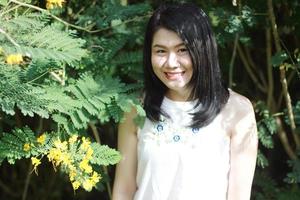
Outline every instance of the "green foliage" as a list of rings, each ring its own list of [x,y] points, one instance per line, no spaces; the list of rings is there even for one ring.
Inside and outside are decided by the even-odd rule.
[[[257,123],[259,141],[264,147],[269,149],[274,147],[273,140],[272,136],[276,133],[277,129],[277,127],[275,119],[270,113],[266,107],[263,102],[258,102],[256,105],[256,111],[260,117],[261,118]],[[263,168],[269,165],[268,161],[262,152],[262,151],[259,150],[258,152],[257,165],[263,167]]]
[[[42,14],[35,13],[33,14],[27,14],[15,17],[3,18],[1,21],[1,26],[12,39],[13,37],[18,46],[12,46],[10,42],[4,38],[1,39],[1,45],[3,49],[6,54],[21,53],[24,55],[29,55],[33,60],[37,60],[48,61],[52,60],[59,63],[64,63],[68,64],[72,66],[83,57],[85,57],[87,52],[82,48],[86,42],[83,39],[75,38],[75,32],[71,31],[67,32],[50,25],[47,25],[46,22],[50,20]]]
[[[258,111],[258,115],[262,118],[261,120],[257,122],[257,124],[259,136],[260,141],[264,147],[269,148],[273,148],[273,144],[272,135],[274,135],[276,133],[277,129],[277,127],[275,119],[270,113],[262,102],[258,102],[256,107]]]
[[[106,1],[103,5],[104,9],[103,10],[105,15],[109,17],[104,18],[106,19],[104,20],[110,22],[113,20],[118,19],[123,20],[145,14],[145,12],[149,11],[152,9],[148,6],[150,5],[145,3],[131,5],[125,6],[123,6],[117,3],[114,3],[110,1]]]
[[[6,113],[11,115],[15,115],[15,105],[21,110],[22,114],[26,116],[26,115],[33,116],[34,113],[39,115],[44,118],[49,118],[49,113],[46,109],[46,101],[43,101],[37,97],[40,93],[39,88],[27,84],[23,84],[17,74],[19,74],[19,69],[11,69],[4,65],[0,65],[0,74],[1,78],[0,83],[0,100],[1,110]]]
[[[260,171],[260,169],[257,169],[255,174],[253,188],[251,197],[256,200],[267,200],[265,199],[272,200],[277,200],[277,199],[279,192],[278,186],[277,186],[276,182],[265,173]]]
[[[111,76],[116,74],[121,77],[130,82],[141,81],[142,79],[142,62],[141,45],[143,40],[145,23],[151,9],[150,4],[143,3],[124,6],[120,5],[119,1],[105,1],[100,5],[93,6],[87,5],[86,15],[82,15],[75,19],[77,24],[84,26],[88,25],[90,21],[95,21],[94,28],[100,31],[101,37],[89,35],[88,37],[87,45],[92,56],[83,60],[87,68],[95,74],[101,74],[104,76]]]
[[[140,107],[134,96],[126,94],[131,87],[129,87],[115,79],[108,77],[99,77],[95,80],[89,75],[85,74],[73,84],[71,84],[62,89],[50,87],[44,89],[47,91],[43,98],[51,102],[48,107],[51,112],[55,113],[53,116],[53,120],[60,124],[71,134],[74,129],[70,129],[71,125],[76,129],[86,128],[88,123],[96,119],[100,120],[102,124],[106,122],[112,117],[118,123],[121,119],[124,111],[129,111],[132,106]],[[143,113],[138,113],[142,116],[146,115]]]
[[[16,159],[17,160],[23,158],[29,158],[32,154],[36,154],[36,151],[32,150],[30,147],[31,146],[35,146],[37,144],[35,136],[31,129],[27,128],[29,127],[25,127],[22,129],[15,129],[10,133],[2,133],[2,136],[0,142],[0,164],[6,157],[7,161],[11,164],[14,164]],[[29,151],[28,149],[27,152],[24,148],[25,143],[29,144]]]
[[[92,143],[92,145],[91,146],[94,151],[93,159],[91,161],[92,164],[102,165],[107,166],[107,165],[116,164],[121,158],[119,153],[115,150],[110,148],[106,145],[101,145],[97,143]]]
[[[91,139],[89,125],[94,125],[102,131],[99,135],[104,143],[114,138],[115,127],[111,125],[122,120],[123,112],[127,112],[134,106],[138,112],[138,117],[134,120],[141,125],[144,119],[145,114],[139,102],[142,80],[142,48],[145,25],[152,9],[150,5],[158,2],[135,3],[125,6],[120,5],[120,1],[70,1],[61,8],[49,11],[41,11],[4,0],[0,0],[0,123],[0,130],[5,130],[0,139],[0,161],[8,160],[17,170],[13,171],[18,176],[11,176],[3,167],[0,182],[5,181],[7,187],[15,188],[18,182],[21,189],[23,182],[13,177],[24,177],[26,161],[14,162],[29,157],[38,159],[42,162],[47,161],[50,150],[59,145],[68,143],[65,152],[71,154],[79,177],[86,177],[78,180],[82,187],[85,180],[90,180],[92,174],[85,173],[79,166],[87,153],[79,148],[84,142],[78,139],[72,146],[68,141],[77,134]],[[281,100],[276,67],[272,69],[271,76],[267,76],[265,31],[270,25],[265,1],[237,1],[238,6],[233,6],[231,1],[198,1],[211,18],[220,50],[222,70],[226,71],[232,53],[231,49],[236,36],[238,36],[240,49],[245,52],[245,57],[258,80],[262,80],[266,91],[274,91],[271,104],[275,105],[268,108],[262,103],[258,103],[256,107],[260,146],[257,162],[263,168],[258,168],[259,171],[276,171],[277,166],[268,166],[274,164],[272,148],[281,148],[276,138],[277,127],[275,119],[283,109]],[[296,39],[300,32],[299,20],[300,6],[297,0],[287,2],[273,0],[277,25],[283,51],[272,56],[271,64],[275,67],[283,65],[292,69],[288,71],[288,82],[293,100],[298,100],[297,86],[298,82],[293,77],[293,72],[299,70],[300,56],[298,49],[300,41]],[[299,188],[296,184],[283,186],[279,179],[272,179],[273,173],[256,174],[252,195],[253,199],[297,199]],[[102,172],[103,181],[112,181],[101,165],[115,164],[121,156],[114,150],[105,145],[90,143],[94,156],[89,162],[95,171]],[[242,57],[237,50],[235,63],[238,67],[239,76],[235,81],[236,85],[234,89],[252,98],[251,100],[260,99],[264,101],[267,95],[265,91],[259,91],[243,69]],[[56,188],[46,187],[44,191],[54,191],[47,194],[49,199],[74,198],[73,191],[67,197],[65,185],[60,185],[55,182]],[[285,180],[294,183],[299,182],[299,161],[288,161],[291,171]],[[39,184],[37,179],[44,175],[40,172],[45,171],[45,179],[49,179],[47,172],[50,166],[40,165],[39,177],[32,178],[28,188],[32,191],[38,191],[34,186]],[[7,64],[7,56],[18,53],[22,54],[23,61],[16,64]],[[71,167],[62,163],[56,166],[71,179]],[[299,102],[293,106],[296,126],[300,126]],[[37,142],[37,133],[46,132],[46,142],[42,145]],[[289,122],[286,111],[280,113],[287,123],[283,126],[289,134]],[[88,195],[76,190],[76,198],[86,199]],[[30,193],[26,199],[40,199],[36,193]],[[25,3],[32,2],[39,6],[43,6],[45,2],[25,0]],[[269,87],[269,77],[274,77],[274,88]],[[30,151],[24,151],[24,144],[30,144]],[[0,198],[9,199],[13,196],[0,194]],[[59,21],[50,14],[59,16]],[[96,188],[105,188],[101,183]],[[265,158],[266,151],[270,157]],[[54,167],[56,162],[51,161]],[[271,42],[271,47],[276,46]]]
[[[124,83],[116,76],[116,72],[122,71],[125,76],[130,74],[133,79],[135,78],[133,71],[140,75],[141,52],[135,46],[142,41],[141,20],[150,9],[148,4],[125,6],[106,1],[100,6],[89,6],[88,10],[100,14],[94,28],[102,28],[113,31],[103,32],[102,36],[96,35],[82,36],[83,34],[58,24],[52,14],[58,14],[64,11],[41,11],[25,5],[18,6],[14,3],[7,4],[1,0],[0,21],[0,85],[0,103],[1,124],[1,130],[7,130],[0,139],[0,159],[1,163],[6,160],[13,165],[16,160],[31,158],[34,170],[37,174],[37,167],[45,156],[56,167],[69,176],[71,183],[75,190],[79,185],[89,192],[100,178],[96,172],[90,172],[90,165],[99,172],[102,166],[117,164],[120,159],[120,154],[106,145],[101,145],[97,143],[90,143],[88,125],[92,124],[98,126],[112,121],[117,122],[122,120],[124,112],[129,112],[134,106],[138,112],[137,122],[141,123],[145,113],[139,101],[140,97],[138,92],[141,87],[135,84],[129,85]],[[34,133],[30,128],[15,128],[17,123],[28,124],[26,116],[39,126]],[[91,18],[83,15],[75,23],[88,25]],[[44,143],[40,143],[38,135],[46,126],[51,134],[46,133],[42,135],[45,139]],[[73,143],[71,138],[77,134],[84,135],[88,139],[77,140]],[[21,120],[8,122],[11,116]],[[93,155],[89,160],[85,154]],[[122,49],[129,48],[131,53]],[[44,121],[47,125],[43,123],[43,119],[50,119]],[[67,161],[69,157],[72,162]]]
[[[258,150],[257,159],[257,165],[263,168],[266,168],[264,167],[269,166],[269,162],[268,160],[260,150]]]
[[[33,168],[37,174],[37,168],[40,164],[42,157],[47,156],[48,160],[51,161],[54,167],[60,167],[62,171],[69,175],[72,183],[76,182],[76,184],[82,185],[82,187],[88,191],[99,181],[100,177],[97,172],[93,171],[92,167],[89,163],[98,166],[103,165],[108,166],[106,165],[116,164],[121,159],[119,152],[110,148],[106,145],[101,145],[97,143],[92,143],[87,139],[83,137],[82,140],[78,140],[78,136],[76,135],[71,136],[68,141],[62,141],[53,135],[57,135],[54,133],[49,134],[45,133],[36,138],[34,132],[26,126],[22,129],[16,129],[11,133],[5,133],[0,139],[0,161],[7,159],[10,164],[14,164],[16,160],[31,157]],[[78,186],[73,186],[75,191]]]
[[[278,200],[298,200],[300,196],[300,192],[299,188],[295,187],[290,189],[289,188],[285,189],[279,193],[277,197],[275,198]]]
[[[222,7],[216,7],[210,8],[209,14],[212,24],[216,31],[214,32],[218,33],[216,36],[219,45],[224,46],[229,41],[233,41],[236,33],[240,35],[240,41],[244,43],[245,43],[249,42],[250,38],[246,35],[245,34],[245,30],[249,27],[253,27],[256,23],[256,19],[254,16],[254,10],[248,6],[247,5],[243,6],[239,13],[234,12]]]
[[[277,67],[281,65],[288,57],[287,53],[283,52],[279,52],[275,54],[271,59],[271,64],[275,67]]]

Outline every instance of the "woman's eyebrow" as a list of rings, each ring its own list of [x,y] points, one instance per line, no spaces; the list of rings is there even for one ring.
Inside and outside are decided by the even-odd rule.
[[[166,48],[166,46],[159,44],[155,44],[151,47],[154,48]],[[184,43],[180,43],[174,46],[176,49],[176,47],[185,46],[185,44]]]

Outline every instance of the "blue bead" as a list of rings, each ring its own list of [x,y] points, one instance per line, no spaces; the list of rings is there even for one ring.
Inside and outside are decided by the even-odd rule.
[[[158,132],[163,131],[163,125],[159,124],[158,124],[156,128]]]
[[[192,132],[194,133],[198,133],[199,132],[199,128],[192,128]]]
[[[174,141],[177,142],[180,140],[180,136],[179,135],[175,135],[173,138]]]

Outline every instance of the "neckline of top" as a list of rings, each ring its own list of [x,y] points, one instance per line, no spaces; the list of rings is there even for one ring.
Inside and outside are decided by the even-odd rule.
[[[166,96],[164,96],[164,99],[167,101],[178,104],[184,104],[188,103],[189,104],[198,102],[196,101],[198,100],[193,100],[183,101],[173,100],[169,98]]]
[[[163,104],[163,105],[169,107],[167,106],[172,106],[172,105],[176,107],[179,107],[185,110],[185,109],[189,109],[187,110],[194,108],[194,107],[197,103],[197,100],[187,101],[176,101],[169,98],[165,96],[164,95]]]

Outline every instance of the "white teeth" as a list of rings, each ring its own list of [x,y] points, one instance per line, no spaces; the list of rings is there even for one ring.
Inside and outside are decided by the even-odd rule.
[[[185,72],[165,72],[166,76],[167,79],[172,80],[177,80],[181,79],[184,73]]]

